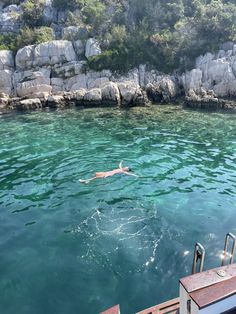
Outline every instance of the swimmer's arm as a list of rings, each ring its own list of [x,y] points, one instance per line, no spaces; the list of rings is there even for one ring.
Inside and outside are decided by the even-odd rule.
[[[83,183],[87,184],[96,179],[97,179],[97,177],[93,177],[93,178],[85,180],[81,180],[80,178],[79,182],[81,183]]]
[[[123,171],[123,173],[127,175],[132,176],[139,178],[139,176],[135,174],[129,172]]]

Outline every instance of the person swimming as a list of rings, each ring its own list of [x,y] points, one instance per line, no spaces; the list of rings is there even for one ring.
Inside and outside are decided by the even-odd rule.
[[[138,176],[132,173],[129,173],[132,171],[131,168],[127,167],[123,167],[122,164],[122,160],[119,165],[119,168],[110,171],[104,172],[99,172],[95,173],[95,176],[89,179],[85,180],[79,180],[80,183],[85,183],[87,184],[92,181],[96,179],[98,179],[107,178],[117,174],[123,174],[131,176],[138,177]]]

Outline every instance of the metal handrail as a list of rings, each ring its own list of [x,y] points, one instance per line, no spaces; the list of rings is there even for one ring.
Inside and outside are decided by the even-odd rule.
[[[201,272],[202,272],[204,264],[205,256],[205,248],[200,243],[196,243],[195,246],[193,262],[192,269],[192,274],[196,274],[197,272]],[[198,271],[197,270],[197,265],[198,261],[200,261],[198,269]]]
[[[225,243],[223,255],[222,262],[221,266],[224,266],[226,261],[227,256],[230,256],[230,264],[233,264],[235,251],[236,247],[236,239],[235,235],[231,233],[227,233],[225,240]],[[232,241],[232,246],[231,253],[228,253],[229,238],[230,239],[232,239],[233,243]]]

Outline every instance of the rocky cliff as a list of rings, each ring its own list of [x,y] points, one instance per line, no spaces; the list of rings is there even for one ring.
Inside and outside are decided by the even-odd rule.
[[[175,100],[179,97],[185,97],[187,105],[201,107],[214,106],[222,108],[228,105],[223,99],[236,98],[236,45],[230,41],[222,45],[217,53],[208,53],[197,58],[194,69],[182,74],[165,75],[156,69],[150,70],[150,66],[141,65],[124,75],[118,74],[109,70],[93,71],[89,69],[87,60],[102,53],[100,42],[95,37],[83,36],[87,29],[74,26],[64,27],[65,12],[58,12],[53,8],[50,0],[44,3],[43,19],[53,27],[57,40],[53,40],[39,44],[26,46],[20,49],[15,53],[9,50],[0,50],[0,82],[1,106],[7,106],[13,108],[23,109],[43,107],[48,105],[52,107],[65,106],[71,103],[78,105],[117,105],[122,106],[145,105],[149,100],[157,103]],[[21,22],[22,6],[10,5],[0,10],[0,33],[18,32]]]

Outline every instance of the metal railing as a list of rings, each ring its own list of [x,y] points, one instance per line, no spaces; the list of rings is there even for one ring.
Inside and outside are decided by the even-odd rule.
[[[196,273],[204,271],[203,270],[204,263],[205,257],[205,249],[200,243],[196,243],[194,253],[193,263],[192,268],[192,274],[196,274]]]
[[[224,250],[222,258],[222,262],[221,266],[225,266],[227,258],[229,258],[229,264],[233,264],[235,251],[236,247],[236,236],[231,233],[229,233],[226,235],[225,242]],[[232,241],[232,246],[231,253],[228,252],[229,240],[231,239]]]

